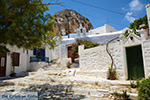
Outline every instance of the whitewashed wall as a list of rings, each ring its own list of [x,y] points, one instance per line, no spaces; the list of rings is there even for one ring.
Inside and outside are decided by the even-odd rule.
[[[47,62],[30,62],[30,70],[32,71],[36,71],[41,68],[49,65],[48,64]]]
[[[10,53],[14,52],[19,53],[20,53],[19,64],[19,66],[15,66],[15,72],[18,73],[25,71],[27,71],[27,66],[29,63],[27,59],[27,51],[25,49],[21,48],[20,49],[15,46],[11,47],[13,46],[6,46],[10,49]],[[10,75],[11,73],[12,67],[11,63],[11,59],[10,54],[7,54],[7,58],[6,69],[6,76]]]
[[[49,61],[51,61],[53,58],[53,49],[51,49],[47,46],[46,45],[45,52],[45,57],[49,57]]]
[[[88,69],[94,70],[98,70],[102,71],[103,74],[102,77],[105,75],[107,75],[106,72],[107,74],[108,69],[111,65],[111,59],[106,50],[106,45],[102,46],[100,46],[88,49],[82,49],[84,48],[83,46],[79,46],[79,64],[81,69],[90,70]],[[118,78],[121,79],[125,79],[125,75],[124,75],[125,73],[123,65],[123,47],[121,41],[117,42],[109,44],[109,49],[111,53],[112,57],[113,55],[115,67],[117,71],[119,76]],[[106,77],[108,76],[104,76]]]
[[[150,33],[150,3],[147,5],[146,6],[147,16],[149,28],[149,35]]]
[[[147,40],[143,42],[143,52],[144,64],[145,68],[144,66],[145,72],[145,76],[148,77],[150,76],[150,40]]]
[[[79,58],[80,68],[83,69],[94,69],[103,70],[107,70],[108,68],[111,64],[111,60],[109,56],[106,51],[106,46],[100,46],[88,49],[84,49],[84,48],[83,44],[80,48],[79,46],[79,56],[80,60]],[[102,62],[103,61],[105,62]]]

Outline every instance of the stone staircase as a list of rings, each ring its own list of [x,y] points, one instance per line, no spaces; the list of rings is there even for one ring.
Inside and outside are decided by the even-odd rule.
[[[39,100],[77,100],[81,99],[86,100],[114,100],[114,96],[111,94],[115,91],[120,92],[122,92],[122,90],[127,90],[129,95],[134,99],[136,100],[137,96],[137,92],[136,89],[131,89],[129,86],[130,82],[128,81],[121,81],[115,80],[113,81],[107,80],[103,78],[95,77],[91,76],[87,76],[83,74],[72,76],[69,75],[69,76],[62,74],[67,70],[71,70],[69,69],[63,69],[59,68],[56,66],[50,66],[44,69],[41,69],[36,72],[29,72],[29,76],[25,76],[24,78],[18,78],[9,80],[5,80],[0,82],[0,91],[11,91],[30,92],[38,92],[39,98]]]
[[[92,76],[93,77],[100,77],[106,79],[107,79],[107,71],[105,70],[82,70],[84,69],[80,70],[79,73],[78,71],[76,75],[91,76],[90,77]]]

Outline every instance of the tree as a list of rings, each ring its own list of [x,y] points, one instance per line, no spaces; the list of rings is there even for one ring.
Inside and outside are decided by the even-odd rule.
[[[148,25],[147,15],[146,15],[142,18],[140,18],[133,21],[135,22],[131,23],[130,24],[129,28],[133,30],[131,31],[126,30],[124,34],[126,37],[131,33],[137,34],[139,33],[135,30],[140,28],[138,27],[143,24],[145,24],[147,27]]]
[[[136,19],[132,24],[131,22],[129,28],[132,29],[138,29],[139,27],[139,25],[143,24],[148,25],[147,15],[146,15],[142,18]]]
[[[0,34],[0,54],[5,54],[10,51],[9,50],[6,45],[10,45],[14,46],[15,45],[20,48],[22,47],[26,49],[32,49],[36,47],[45,47],[48,43],[50,46],[50,48],[54,48],[58,39],[58,37],[52,32],[54,23],[55,22],[54,17],[53,17],[49,14],[45,14],[43,13],[49,9],[47,5],[54,5],[58,3],[56,2],[54,3],[42,4],[42,0],[0,0]]]

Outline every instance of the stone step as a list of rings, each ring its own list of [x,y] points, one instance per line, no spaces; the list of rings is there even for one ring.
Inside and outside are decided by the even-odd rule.
[[[86,96],[88,92],[92,91],[91,94],[96,92],[93,91],[99,92],[97,93],[102,92],[103,92],[105,93],[109,91],[119,91],[119,90],[121,86],[111,86],[110,88],[110,85],[106,86],[102,86],[98,87],[98,85],[96,88],[96,85],[97,83],[89,85],[90,84],[84,83],[74,83],[76,84],[72,84],[72,88],[70,88],[74,91],[81,92],[81,93],[85,93]],[[20,86],[21,86],[37,87],[37,88],[39,87],[53,89],[55,90],[56,89],[58,90],[59,89],[61,90],[65,88],[69,88],[66,86],[67,87],[62,86],[62,88],[60,84],[60,87],[58,82],[57,84],[56,80],[54,83],[50,81],[43,81],[45,82],[41,81],[25,80],[20,80],[19,82],[15,81],[14,84]],[[51,87],[51,85],[56,85],[55,87]],[[51,84],[46,84],[46,83],[50,83]],[[100,90],[104,90],[105,91],[100,91]],[[8,81],[7,84],[9,84]],[[12,82],[11,83],[12,85]],[[85,90],[87,91],[84,91]]]
[[[102,97],[106,97],[104,96],[108,97],[108,94],[110,97],[114,90],[116,89],[118,92],[121,85],[122,86],[122,82],[120,83],[118,82],[116,82],[117,84],[115,84],[114,85],[113,87],[112,84],[110,80],[110,83],[109,83],[109,81],[105,81],[108,83],[110,84],[108,84],[106,85],[104,80],[103,82],[105,83],[103,83],[104,87],[102,86],[98,86],[100,87],[96,86],[101,84],[97,83],[85,83],[83,80],[82,82],[78,81],[79,82],[68,81],[68,86],[67,84],[66,86],[67,83],[63,84],[61,84],[56,81],[52,82],[53,81],[47,81],[43,80],[39,81],[38,79],[19,79],[20,80],[16,81],[18,79],[13,79],[15,80],[9,81],[5,83],[8,84],[9,84],[9,82],[12,84],[13,82],[13,85],[21,87],[21,86],[24,87],[31,87],[38,88],[49,89],[53,91],[62,91],[73,92],[79,94],[85,95],[87,96]],[[135,94],[127,93],[132,97],[137,98],[137,94]],[[67,82],[66,79],[65,81]],[[114,80],[114,83],[115,83],[115,82]],[[120,84],[118,85],[118,83]],[[116,87],[115,85],[116,85],[117,85]],[[48,83],[50,84],[47,84]],[[70,84],[71,83],[73,84]]]
[[[93,97],[88,97],[81,100],[111,100],[109,98],[105,98]]]
[[[45,74],[43,78],[43,74],[35,75],[23,78],[18,79],[20,80],[16,79],[10,80],[10,82],[16,82],[14,83],[18,82],[18,81],[27,83],[31,81],[31,82],[35,81],[33,82],[39,82],[43,83],[52,82],[65,84],[66,83],[82,84],[91,84],[105,86],[130,86],[130,82],[128,81],[124,81],[112,80],[108,80],[92,77],[91,78],[76,76],[65,77],[61,76],[55,74],[57,73],[47,73],[46,76]],[[52,75],[49,75],[50,74]],[[8,81],[9,83],[9,80]]]
[[[105,70],[89,70],[91,71],[85,70],[81,70],[77,72],[76,75],[80,75],[91,76],[98,77],[102,78],[107,79],[107,71]]]
[[[47,70],[45,71],[54,70],[63,70],[63,68],[60,68],[50,67],[45,69]]]
[[[0,81],[0,86],[6,86],[15,85],[14,82],[6,82]]]
[[[35,75],[33,76],[38,75],[43,75],[41,76],[46,75],[58,75],[62,73],[63,73],[64,70],[60,69],[59,70],[57,69],[51,69],[47,70],[39,70],[36,72],[29,72],[29,76]]]
[[[62,67],[60,63],[51,63],[46,67],[49,68],[55,68],[58,69],[56,68],[60,69],[58,68],[62,69]]]
[[[29,76],[37,74],[37,72],[29,72],[29,74],[28,72]]]

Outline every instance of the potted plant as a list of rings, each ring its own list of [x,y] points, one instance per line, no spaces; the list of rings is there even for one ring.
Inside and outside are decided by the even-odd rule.
[[[108,79],[113,80],[117,79],[117,73],[115,69],[111,67],[108,69]]]

